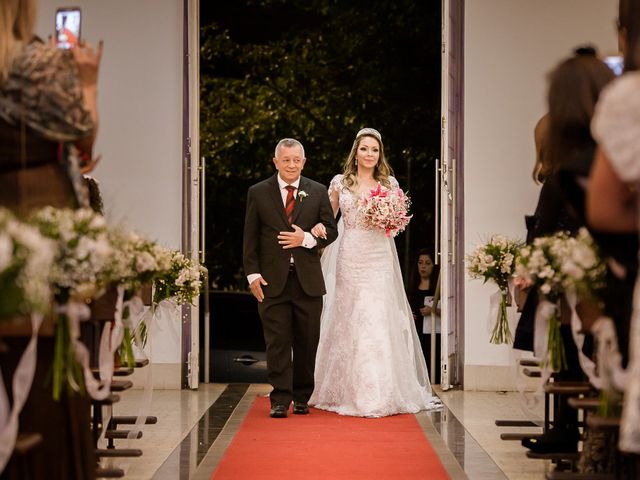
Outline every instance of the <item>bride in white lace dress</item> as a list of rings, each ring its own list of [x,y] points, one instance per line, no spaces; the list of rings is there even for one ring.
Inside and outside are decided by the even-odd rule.
[[[316,358],[315,389],[309,402],[313,407],[352,416],[379,417],[402,413],[412,413],[439,406],[439,400],[433,395],[410,307],[404,289],[394,240],[386,236],[384,231],[366,230],[357,226],[357,199],[377,186],[378,181],[385,187],[397,188],[398,184],[385,158],[380,133],[373,129],[366,128],[357,133],[352,150],[345,164],[344,174],[334,176],[329,188],[330,199],[335,215],[340,210],[342,215],[339,240],[325,250],[321,258],[327,291],[321,321],[320,340]],[[322,236],[322,226],[311,233]]]

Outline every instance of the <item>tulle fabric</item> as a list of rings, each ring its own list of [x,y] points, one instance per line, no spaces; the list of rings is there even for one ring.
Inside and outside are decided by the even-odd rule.
[[[440,406],[439,400],[433,395],[409,303],[404,290],[395,243],[381,231],[364,230],[356,227],[357,200],[350,191],[341,187],[341,175],[332,180],[330,192],[339,188],[341,216],[338,241],[326,248],[321,259],[327,289],[321,321],[320,341],[316,358],[315,389],[309,403],[317,408],[353,416],[378,417],[402,413],[412,413]]]

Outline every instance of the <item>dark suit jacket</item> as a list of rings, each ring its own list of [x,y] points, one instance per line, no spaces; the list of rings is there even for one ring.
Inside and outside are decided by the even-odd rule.
[[[287,220],[276,174],[270,178],[250,187],[248,191],[243,242],[244,269],[246,274],[260,273],[268,284],[262,288],[266,298],[276,297],[282,293],[289,274],[290,255],[293,255],[298,279],[305,293],[310,296],[320,296],[326,294],[318,250],[334,241],[337,237],[337,229],[326,187],[319,183],[301,176],[292,222],[306,232],[319,222],[325,225],[327,232],[327,240],[319,238],[317,246],[311,249],[300,247],[285,250],[278,242],[277,235],[282,231],[292,231]],[[304,199],[300,194],[301,190],[307,194]]]

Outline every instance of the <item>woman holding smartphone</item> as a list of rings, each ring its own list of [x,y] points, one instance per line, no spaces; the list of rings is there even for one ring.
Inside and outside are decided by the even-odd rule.
[[[31,209],[46,205],[61,207],[86,205],[86,197],[79,168],[91,166],[91,152],[98,126],[97,99],[97,79],[102,47],[101,42],[95,52],[89,44],[81,44],[67,52],[52,45],[44,43],[33,35],[36,0],[0,0],[0,116],[0,205],[9,207],[20,213],[28,213]]]
[[[97,129],[97,81],[102,45],[95,52],[87,43],[64,52],[51,43],[44,43],[33,34],[35,19],[36,0],[0,0],[0,206],[9,208],[21,217],[43,206],[72,207],[84,206],[87,197],[81,174],[80,163],[91,166],[91,151]],[[53,401],[50,374],[55,338],[40,335],[37,346],[37,363],[30,391],[19,418],[19,433],[39,433],[43,441],[37,448],[38,461],[25,461],[20,472],[13,471],[15,465],[9,463],[1,478],[94,479],[96,474],[96,460],[90,428],[90,398],[76,393],[64,391],[59,401]],[[25,336],[4,336],[0,326],[0,335],[4,348],[0,355],[0,368],[8,396],[12,397],[12,380],[19,361],[30,339],[31,325],[25,325]]]

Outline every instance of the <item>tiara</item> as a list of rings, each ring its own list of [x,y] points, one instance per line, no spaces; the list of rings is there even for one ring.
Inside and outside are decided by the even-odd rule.
[[[375,137],[378,141],[382,142],[382,140],[380,132],[375,129],[371,128],[363,128],[357,133],[356,138],[356,139],[361,137],[367,135]]]

